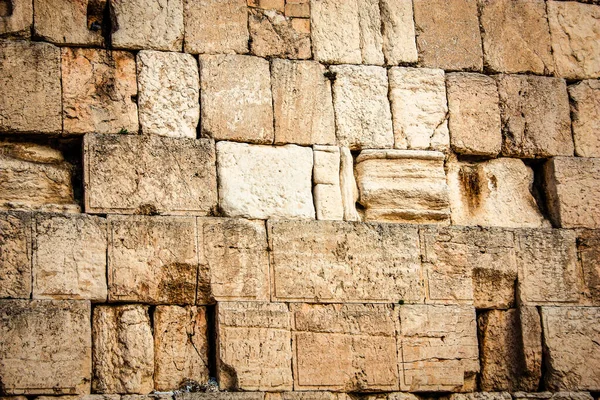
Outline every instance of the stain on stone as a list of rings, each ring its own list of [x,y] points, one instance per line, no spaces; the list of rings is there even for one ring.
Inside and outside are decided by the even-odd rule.
[[[138,207],[134,213],[134,214],[139,215],[145,215],[152,216],[159,215],[160,213],[157,209],[155,205],[151,204],[143,204]]]
[[[463,194],[466,198],[469,209],[469,211],[473,212],[481,205],[481,187],[482,185],[479,168],[475,165],[463,165],[459,172],[459,178],[461,185]]]
[[[12,1],[10,0],[0,0],[0,17],[10,17],[13,13],[13,8]]]

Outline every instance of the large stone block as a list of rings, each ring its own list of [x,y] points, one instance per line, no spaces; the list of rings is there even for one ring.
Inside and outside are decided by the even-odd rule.
[[[310,32],[306,32],[296,29],[294,22],[296,20],[287,17],[283,14],[274,10],[270,10],[252,9],[249,14],[250,47],[252,54],[261,57],[277,57],[295,59],[308,59],[312,57],[311,46]]]
[[[137,213],[152,214],[156,213],[177,214],[192,213],[198,215],[209,214],[217,205],[217,191],[214,142],[208,139],[178,139],[154,136],[114,135],[87,135],[84,139],[84,176],[86,213]]]
[[[600,80],[586,80],[574,85],[568,87],[571,103],[572,125],[576,156],[584,157],[600,157]]]
[[[32,224],[31,215],[27,213],[13,212],[2,212],[0,215],[0,298],[12,298],[29,299],[32,290],[31,269],[32,229]]]
[[[90,303],[81,301],[0,300],[0,378],[2,382],[3,395],[33,394],[89,394],[92,369],[90,314]]]
[[[5,0],[2,4],[0,12],[0,36],[17,37],[29,37],[31,33],[31,27],[33,23],[33,0]]]
[[[446,398],[449,400],[512,400],[513,398],[510,393],[506,392],[473,392],[471,393],[455,393],[451,394]]]
[[[596,306],[600,306],[600,231],[595,230],[593,231],[584,231],[579,234],[577,238],[577,242],[578,260],[580,261],[583,272],[583,278],[586,301]]]
[[[35,0],[34,15],[34,28],[35,34],[50,42],[62,45],[104,46],[102,22],[107,0],[84,0],[80,1],[66,0]]]
[[[175,392],[175,400],[264,400],[266,396],[264,392],[230,392],[222,391],[220,392],[208,392],[204,393],[200,392]],[[293,397],[293,392],[285,392],[282,394],[291,394]],[[269,393],[266,395],[278,395],[278,393]],[[287,398],[283,400],[288,400]],[[289,399],[293,400],[297,399]]]
[[[362,63],[360,20],[359,11],[357,0],[344,1],[334,0],[311,0],[311,36],[315,61],[330,64],[358,64]]]
[[[402,63],[417,62],[418,56],[415,38],[415,30],[414,23],[413,6],[412,2],[408,1],[382,0],[379,4],[381,15],[382,28],[383,52],[385,59],[387,65],[397,65]]]

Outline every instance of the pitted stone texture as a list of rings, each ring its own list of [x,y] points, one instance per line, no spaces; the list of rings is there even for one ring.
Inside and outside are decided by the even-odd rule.
[[[265,392],[227,392],[223,391],[214,393],[210,392],[203,393],[201,392],[175,392],[175,400],[265,400]],[[297,400],[294,396],[295,392],[283,392],[282,395],[290,395],[293,397],[282,399],[283,400]],[[267,393],[267,396],[278,395],[278,393]],[[280,400],[278,399],[267,399],[270,400]],[[581,400],[579,399],[572,399],[575,400]],[[302,400],[304,399],[297,399]]]
[[[117,133],[124,131],[131,133],[137,133],[139,128],[138,123],[138,111],[136,103],[132,96],[137,96],[136,68],[134,56],[128,52],[93,49],[71,48],[62,48],[62,55],[63,109],[64,129],[66,134],[103,133]]]
[[[483,66],[482,46],[479,28],[477,0],[414,0],[414,15],[417,38],[417,44],[419,51],[419,64],[425,67],[449,70],[470,70],[481,71]]]
[[[570,110],[569,101],[565,80],[558,78],[518,75],[499,75],[497,79],[500,101],[500,106],[503,129],[503,136],[502,155],[510,157],[535,158],[541,158],[559,155],[572,156],[574,149],[570,123]]]
[[[600,367],[600,353],[597,348],[600,341],[600,333],[598,329],[598,321],[600,317],[600,307],[542,307],[541,312],[544,335],[544,343],[546,354],[545,385],[551,390],[581,390],[598,391],[600,387],[600,377],[597,372]]]
[[[365,400],[419,400],[420,398],[414,394],[402,392],[388,392],[386,393],[379,393],[366,395],[362,395]],[[500,400],[511,400],[510,399],[497,399]],[[494,398],[490,400],[495,400]],[[484,400],[486,399],[481,399]]]
[[[12,298],[29,299],[32,290],[31,277],[32,223],[31,214],[16,212],[2,212],[0,215],[0,298]]]
[[[295,392],[266,393],[265,399],[268,400],[348,400],[348,395],[344,393],[339,393],[324,391],[299,391]]]
[[[448,99],[450,142],[454,152],[467,155],[478,155],[494,157],[500,152],[502,141],[499,99],[496,83],[494,79],[485,75],[469,73],[452,73],[446,75],[447,95]]]
[[[2,96],[0,96],[0,132],[24,132],[58,134],[62,131],[61,108],[60,49],[50,44],[39,42],[13,41],[0,41],[0,87],[2,87]]]
[[[505,392],[475,392],[471,393],[456,393],[450,394],[447,398],[447,400],[512,400],[511,393]]]
[[[256,219],[281,218],[314,218],[315,213],[312,196],[312,183],[313,153],[311,149],[292,145],[279,147],[250,145],[242,143],[218,142],[216,146],[217,150],[217,162],[219,178],[219,207],[226,216]]]
[[[586,80],[568,87],[571,103],[572,128],[575,145],[575,152],[577,156],[586,157],[600,157],[600,80]]]
[[[143,50],[137,54],[138,83],[139,91],[139,119],[143,134],[156,134],[164,136],[196,138],[196,130],[199,120],[200,109],[199,100],[199,75],[197,62],[190,54],[184,54]]]
[[[184,0],[184,15],[185,35],[184,48],[186,53],[246,53],[248,49],[249,34],[248,29],[248,12],[245,0]]]
[[[319,62],[330,64],[358,64],[362,63],[361,41],[360,20],[358,4],[357,0],[344,1],[334,0],[311,0],[311,34],[314,57]]]
[[[135,213],[152,214],[156,213],[177,214],[192,213],[198,215],[207,215],[217,205],[217,191],[214,142],[208,139],[178,139],[154,136],[114,135],[87,135],[84,139],[84,177],[86,213],[109,213],[114,212],[128,214]]]
[[[279,391],[292,390],[293,383],[291,363],[292,359],[291,336],[291,314],[286,304],[280,303],[232,303],[222,302],[217,304],[217,377],[221,390],[264,391]]]
[[[583,272],[583,277],[586,301],[595,306],[600,306],[600,231],[584,231],[578,235],[577,242],[578,260],[580,260]]]
[[[0,300],[0,309],[0,371],[4,395],[32,394],[89,394],[92,369],[90,318],[90,303],[81,301]]]
[[[273,113],[269,64],[266,60],[256,57],[236,55],[200,55],[201,93],[201,117],[202,135],[206,137],[212,137],[218,140],[228,140],[267,144],[273,143]]]
[[[298,301],[336,303],[350,302],[367,303],[394,303],[401,301],[412,303],[421,301],[424,297],[421,275],[418,232],[416,228],[390,224],[360,224],[348,222],[308,221],[282,221],[268,221],[268,234],[271,252],[271,263],[274,301]]]
[[[19,37],[28,38],[31,33],[31,27],[33,23],[33,0],[6,0],[3,5],[6,11],[0,17],[0,36]]]
[[[398,350],[401,374],[400,387],[401,391],[422,392],[452,391],[457,392],[474,390],[476,384],[475,380],[479,367],[476,317],[474,308],[467,306],[413,305],[403,305],[399,307],[400,321],[400,327],[398,339]]]
[[[194,217],[132,216],[109,216],[108,275],[109,301],[116,302],[130,301],[151,304],[195,304],[198,263],[196,221]]]
[[[444,156],[441,152],[427,151],[393,150],[367,150],[361,152],[356,161],[356,173],[360,197],[358,201],[364,208],[364,220],[369,221],[415,223],[449,223],[450,212],[448,197],[448,190],[444,168]]]
[[[294,323],[294,364],[295,390],[373,391],[394,390],[398,388],[398,375],[396,345],[396,334],[397,314],[390,305],[317,305],[301,304],[291,306]]]
[[[448,110],[444,77],[444,70],[439,70],[418,68],[404,68],[396,67],[389,71],[391,109],[393,118],[395,148],[400,149],[423,150],[435,150],[444,151],[448,149],[449,145],[448,118]]]
[[[333,87],[333,95],[337,133],[337,138],[340,145],[348,147],[353,150],[368,148],[392,148],[394,140],[391,113],[388,98],[388,80],[385,68],[374,66],[358,66],[346,65],[329,67],[335,76]]]
[[[107,242],[107,228],[105,219],[83,214],[75,214],[70,216],[47,214],[37,214],[35,218],[33,257],[33,298],[40,299],[79,299],[103,302],[107,299],[106,264]]]
[[[140,305],[124,305],[115,307],[99,306],[93,309],[93,323],[92,327],[93,343],[94,376],[91,389],[96,393],[119,393],[124,394],[131,393],[148,394],[153,390],[154,354],[154,345],[148,307]]]
[[[397,65],[401,63],[418,62],[418,56],[415,38],[415,33],[412,1],[383,0],[379,2],[379,6],[381,13],[383,49],[385,60],[387,65]]]
[[[34,10],[34,28],[35,34],[50,42],[62,45],[104,46],[104,39],[102,33],[102,19],[107,0],[36,0]]]
[[[277,57],[295,59],[307,59],[311,58],[311,42],[309,33],[300,32],[294,28],[293,19],[288,18],[281,13],[274,10],[270,10],[250,9],[249,16],[250,47],[252,54],[261,57]]]

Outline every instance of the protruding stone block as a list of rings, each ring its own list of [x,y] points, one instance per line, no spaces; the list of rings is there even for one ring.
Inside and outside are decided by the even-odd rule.
[[[62,45],[104,46],[103,27],[103,18],[107,0],[84,0],[80,1],[66,0],[36,0],[34,10],[34,28],[35,34],[50,42]]]
[[[22,37],[26,38],[30,36],[31,32],[31,27],[33,23],[33,0],[5,0],[2,5],[2,11],[0,14],[0,36],[17,37]]]
[[[586,80],[568,87],[571,103],[572,128],[575,146],[575,152],[577,156],[586,157],[600,157],[600,80]]]
[[[32,289],[31,270],[32,226],[31,215],[27,213],[13,212],[2,212],[0,215],[0,298],[10,298],[29,299]]]
[[[294,20],[275,10],[268,10],[252,9],[249,14],[250,47],[252,54],[261,57],[277,57],[295,59],[307,59],[311,58],[311,46],[310,33],[303,32],[296,29],[293,23]]]
[[[600,306],[600,231],[593,230],[581,232],[577,238],[577,242],[578,260],[580,260],[583,273],[583,279],[586,301],[595,306]]]
[[[360,64],[362,61],[359,8],[356,0],[345,1],[331,0],[313,1],[311,3],[311,36],[315,60],[326,64]]]

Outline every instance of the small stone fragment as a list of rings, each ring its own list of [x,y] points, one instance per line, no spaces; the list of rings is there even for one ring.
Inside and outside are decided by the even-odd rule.
[[[586,80],[568,87],[571,103],[572,128],[575,146],[575,155],[582,157],[600,157],[600,80]]]
[[[47,41],[61,45],[69,45],[104,46],[104,39],[102,29],[103,17],[107,0],[82,0],[78,1],[68,0],[36,0],[34,10],[34,33]]]
[[[0,298],[12,298],[29,299],[31,292],[31,260],[32,238],[32,226],[31,215],[27,213],[15,212],[0,212]]]
[[[249,14],[249,18],[250,46],[252,54],[261,57],[277,57],[293,59],[307,59],[311,58],[311,45],[310,34],[297,31],[292,24],[293,20],[281,13],[274,10],[268,10],[252,9]]]
[[[0,36],[29,38],[31,31],[31,27],[33,23],[33,0],[4,0],[4,2],[0,4]]]

